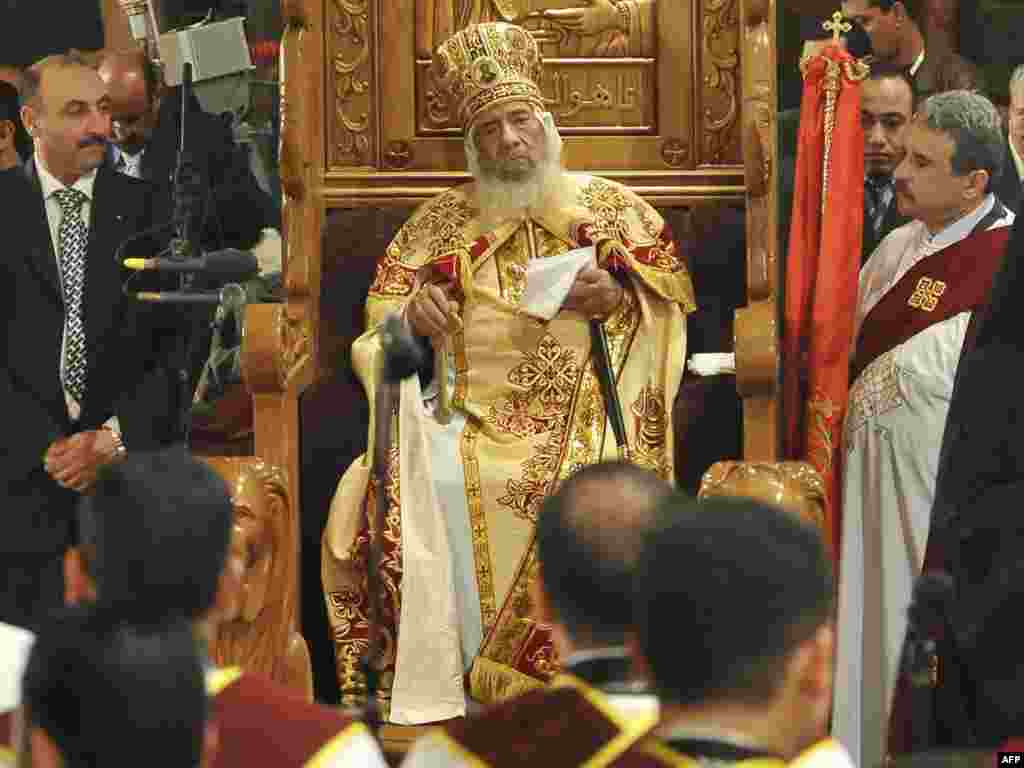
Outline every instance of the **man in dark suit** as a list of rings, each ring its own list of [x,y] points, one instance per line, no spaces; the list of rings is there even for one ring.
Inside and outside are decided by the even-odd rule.
[[[1024,652],[1013,630],[1024,606],[1024,521],[1018,509],[1024,493],[1024,416],[1017,375],[1024,362],[1024,219],[1016,218],[1001,267],[993,281],[988,306],[973,338],[965,341],[960,357],[941,446],[924,570],[945,570],[954,577],[955,587],[943,612],[950,623],[937,633],[940,676],[933,692],[934,744],[941,746],[993,748],[1007,738],[1024,733]],[[930,635],[933,619],[926,615],[923,632]]]
[[[20,120],[18,96],[16,88],[8,82],[0,81],[0,172],[20,167],[23,158],[30,150],[30,143]]]
[[[61,556],[72,539],[75,500],[93,484],[97,469],[130,449],[154,447],[174,441],[177,424],[167,358],[176,328],[169,315],[129,299],[121,290],[125,275],[114,259],[119,245],[151,222],[149,185],[101,167],[111,126],[105,87],[92,68],[75,55],[54,55],[26,70],[22,83],[22,118],[34,142],[34,155],[21,173],[0,176],[0,225],[8,244],[0,264],[5,339],[0,388],[0,419],[7,429],[6,447],[0,462],[0,494],[3,500],[3,534],[0,538],[0,620],[33,627],[62,599]]]
[[[156,222],[171,221],[173,195],[173,177],[177,164],[182,117],[180,88],[164,92],[159,72],[140,50],[110,53],[103,58],[98,71],[110,93],[113,142],[108,159],[115,169],[133,177],[145,179],[154,184],[157,204]],[[195,165],[204,198],[201,226],[201,245],[206,249],[231,248],[252,249],[267,229],[280,229],[280,216],[271,199],[259,186],[250,168],[246,154],[235,142],[230,129],[219,117],[205,113],[194,100],[185,117],[186,149]]]
[[[1016,68],[1012,74],[1009,84],[1010,103],[1009,108],[1007,151],[1008,155],[1003,174],[998,183],[997,194],[1001,201],[1015,212],[1019,212],[1024,182],[1024,64]]]
[[[864,165],[865,169],[863,245],[861,263],[865,262],[886,234],[910,220],[900,214],[895,199],[893,172],[905,156],[904,134],[913,114],[914,98],[910,80],[899,70],[873,68],[870,77],[862,84],[861,105],[861,120],[864,132]]]
[[[911,78],[917,98],[922,101],[934,93],[959,89],[985,91],[982,75],[975,66],[937,41],[930,41],[928,49],[920,25],[923,0],[843,0],[842,7],[844,15],[864,28],[870,38],[872,51],[876,61],[886,66],[903,69]]]
[[[228,126],[218,117],[202,111],[194,97],[185,116],[186,149],[194,165],[195,177],[187,189],[196,197],[193,226],[199,237],[199,244],[204,251],[232,248],[253,251],[260,265],[262,279],[250,281],[245,287],[252,301],[272,290],[281,269],[280,211],[258,184],[243,149],[237,145]],[[174,212],[174,176],[177,165],[182,121],[181,88],[164,90],[159,72],[140,50],[107,53],[100,63],[99,72],[110,92],[113,141],[106,161],[116,170],[133,177],[148,180],[154,185],[154,220],[159,224],[170,223]],[[214,307],[193,314],[190,381],[194,389],[210,356]],[[218,287],[200,281],[197,287]]]

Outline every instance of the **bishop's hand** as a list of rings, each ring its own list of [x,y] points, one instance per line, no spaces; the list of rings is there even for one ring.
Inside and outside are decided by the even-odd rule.
[[[589,318],[605,319],[617,309],[624,297],[624,288],[607,270],[591,265],[589,265],[580,270],[561,308],[565,310],[574,310]]]
[[[454,284],[450,282],[443,284],[425,284],[416,294],[406,307],[405,318],[413,332],[420,336],[428,337],[432,340],[442,337],[457,330],[462,326],[459,316],[459,304],[452,297],[454,293]]]

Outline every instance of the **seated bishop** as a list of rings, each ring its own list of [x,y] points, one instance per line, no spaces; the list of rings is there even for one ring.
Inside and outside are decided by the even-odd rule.
[[[615,182],[564,170],[561,140],[541,93],[542,56],[529,32],[508,23],[482,23],[463,29],[435,50],[432,73],[462,126],[471,183],[447,191],[420,206],[382,255],[367,301],[367,332],[353,344],[352,361],[376,412],[383,320],[397,315],[427,351],[427,365],[400,385],[388,458],[383,488],[371,481],[375,437],[371,428],[368,451],[350,466],[337,488],[323,542],[322,572],[343,697],[366,694],[359,663],[367,647],[370,606],[367,591],[368,510],[384,505],[380,597],[384,655],[378,661],[382,703],[395,724],[447,720],[466,713],[467,696],[488,704],[549,681],[558,669],[549,630],[529,616],[531,583],[537,580],[535,521],[542,501],[576,468],[621,454],[608,419],[610,405],[625,414],[621,451],[665,480],[673,477],[672,407],[680,382],[686,348],[685,315],[695,307],[690,277],[663,218],[639,196]],[[606,337],[608,357],[595,356],[592,338]],[[613,382],[606,400],[600,382]]]

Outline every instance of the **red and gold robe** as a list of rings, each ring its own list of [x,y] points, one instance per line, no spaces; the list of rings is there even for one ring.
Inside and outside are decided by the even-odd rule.
[[[435,378],[440,390],[429,413],[417,377],[402,382],[392,446],[381,573],[384,586],[383,628],[386,641],[383,683],[393,722],[422,724],[465,714],[463,675],[468,674],[469,695],[489,703],[540,684],[557,670],[548,630],[532,621],[527,586],[536,573],[534,523],[541,500],[579,466],[618,456],[592,362],[589,321],[579,313],[561,310],[548,322],[522,309],[528,263],[582,246],[596,244],[602,265],[620,271],[626,284],[623,302],[605,323],[632,460],[670,480],[673,476],[672,411],[685,360],[685,314],[694,308],[691,280],[664,221],[650,205],[620,184],[594,177],[573,175],[574,204],[483,231],[471,185],[446,192],[420,208],[390,244],[380,264],[367,301],[367,332],[354,343],[351,360],[368,394],[375,392],[380,345],[375,330],[389,313],[401,312],[420,285],[440,274],[454,277],[462,291],[461,328],[447,339],[447,350],[436,354]],[[357,663],[367,647],[366,555],[368,528],[365,498],[381,492],[371,485],[372,427],[368,452],[354,462],[338,485],[323,543],[322,573],[343,696],[362,693]],[[479,627],[477,642],[466,640],[468,622]],[[457,583],[476,594],[468,602]]]
[[[209,764],[210,768],[256,765],[276,766],[282,768],[308,766],[323,768],[343,768],[347,766],[366,768],[384,768],[386,763],[377,743],[366,726],[324,706],[308,702],[262,676],[245,673],[237,667],[213,670],[207,674],[207,688],[211,701],[210,721],[215,724],[218,738],[216,752]]]
[[[558,675],[549,689],[536,689],[492,707],[480,716],[458,721],[429,732],[414,744],[403,763],[404,768],[488,767],[556,765],[561,766],[657,766],[662,764],[653,750],[639,749],[658,720],[656,700],[651,696],[610,696],[570,675]],[[627,708],[615,700],[637,699],[637,705]]]

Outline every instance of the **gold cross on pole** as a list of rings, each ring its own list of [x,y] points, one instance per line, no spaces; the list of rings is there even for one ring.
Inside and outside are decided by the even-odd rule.
[[[823,22],[822,26],[827,31],[832,32],[833,42],[838,44],[841,34],[848,32],[852,29],[852,25],[844,21],[842,11],[837,11],[832,14],[832,20]]]

